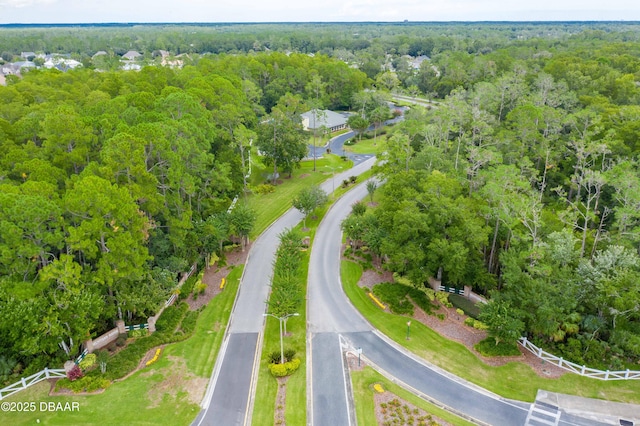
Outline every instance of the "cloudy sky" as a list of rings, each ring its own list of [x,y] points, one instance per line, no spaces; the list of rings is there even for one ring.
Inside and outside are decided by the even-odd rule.
[[[0,24],[13,23],[89,23],[112,22],[298,22],[321,21],[415,21],[550,20],[640,20],[640,2],[636,0],[531,0],[527,1],[509,0],[324,0],[318,1],[282,0],[0,0]]]

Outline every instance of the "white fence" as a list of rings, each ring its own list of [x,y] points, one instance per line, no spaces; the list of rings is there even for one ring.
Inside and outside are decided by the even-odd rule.
[[[577,374],[587,377],[595,378],[601,380],[640,380],[640,371],[632,371],[628,370],[622,371],[603,371],[576,364],[565,360],[561,357],[558,357],[545,351],[528,341],[526,337],[519,338],[519,343],[525,348],[541,359],[559,367]]]
[[[28,387],[36,384],[44,380],[56,377],[66,377],[65,369],[51,369],[45,368],[44,370],[25,378],[23,378],[19,381],[11,385],[0,390],[0,400],[12,395]]]

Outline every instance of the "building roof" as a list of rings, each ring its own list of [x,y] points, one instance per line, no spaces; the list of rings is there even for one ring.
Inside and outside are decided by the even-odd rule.
[[[322,127],[331,128],[345,125],[348,117],[346,114],[337,113],[329,110],[312,110],[301,114],[305,129],[318,129]],[[316,112],[314,117],[314,111]]]
[[[130,60],[134,60],[142,56],[144,56],[143,55],[136,51],[130,50],[122,56],[124,58]]]

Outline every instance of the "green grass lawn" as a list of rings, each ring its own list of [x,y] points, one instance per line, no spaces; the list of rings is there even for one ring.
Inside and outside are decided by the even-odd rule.
[[[351,375],[358,425],[367,426],[376,424],[373,384],[380,383],[386,392],[390,392],[400,398],[456,426],[465,426],[473,424],[441,408],[426,401],[406,390],[388,380],[370,367],[366,367],[359,371],[352,371]]]
[[[290,347],[296,350],[296,355],[301,361],[300,368],[287,378],[286,394],[285,421],[287,425],[296,425],[305,426],[306,420],[306,304],[302,303],[296,312],[300,315],[296,317],[290,317],[287,321],[287,335],[283,338],[285,350]],[[272,317],[267,317],[263,340],[263,345],[257,384],[252,423],[257,426],[273,423],[275,412],[275,404],[279,382],[271,374],[268,367],[268,355],[273,352],[280,352],[280,338],[279,321]],[[308,254],[304,256],[302,269],[305,277],[308,269]],[[306,286],[305,284],[303,298],[306,298]]]
[[[374,142],[373,138],[369,139],[365,138],[359,141],[357,137],[350,139],[355,143],[352,145],[344,145],[343,149],[348,152],[359,154],[378,154],[383,148],[383,143],[385,136],[378,136]]]
[[[353,304],[375,327],[398,343],[432,363],[478,385],[504,397],[527,401],[534,401],[538,389],[593,398],[597,398],[620,402],[640,404],[640,382],[632,380],[624,381],[602,381],[568,373],[557,379],[547,379],[539,376],[527,365],[517,362],[512,362],[500,367],[492,367],[485,364],[459,343],[447,339],[415,320],[411,328],[411,340],[406,341],[406,325],[407,317],[386,313],[376,306],[362,289],[357,286],[357,282],[362,272],[361,266],[352,262],[343,262],[341,273],[344,289]]]
[[[154,425],[163,424],[186,425],[191,423],[200,410],[199,406],[221,344],[238,288],[242,270],[241,266],[233,269],[229,275],[224,291],[209,302],[200,314],[193,336],[182,342],[169,345],[164,348],[158,361],[140,370],[121,382],[114,383],[100,395],[48,396],[50,385],[44,381],[10,397],[6,401],[29,402],[75,402],[79,403],[79,412],[54,412],[2,413],[0,417],[0,425],[24,425],[37,423],[49,425]],[[190,399],[188,390],[199,389],[198,398]]]
[[[275,192],[268,194],[252,194],[247,199],[248,204],[257,214],[256,224],[251,235],[252,239],[259,235],[273,222],[292,206],[292,201],[303,188],[313,185],[317,185],[328,179],[331,179],[333,174],[337,174],[352,167],[352,161],[346,161],[335,155],[326,155],[322,158],[316,160],[316,172],[313,171],[313,161],[303,161],[300,168],[295,170],[291,178],[281,176],[282,183],[276,186]],[[267,168],[256,166],[252,176],[252,185],[263,183],[264,179],[263,174],[268,173]],[[341,182],[336,182],[337,189]]]

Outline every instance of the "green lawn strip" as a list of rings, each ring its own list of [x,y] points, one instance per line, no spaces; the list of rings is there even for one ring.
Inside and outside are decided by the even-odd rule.
[[[284,349],[291,348],[296,349],[296,355],[301,361],[300,367],[295,373],[288,377],[286,392],[286,398],[285,417],[287,425],[306,425],[306,306],[303,302],[297,312],[299,316],[287,319],[287,334],[284,338]],[[256,389],[257,389],[252,420],[254,425],[272,424],[275,413],[275,403],[278,387],[278,380],[271,375],[268,366],[268,355],[273,352],[280,352],[280,336],[279,321],[272,317],[267,317],[263,340],[262,354]],[[308,252],[303,259],[301,267],[301,275],[306,277],[308,268]],[[302,298],[306,298],[306,285],[304,285]]]
[[[306,425],[306,305],[298,309],[299,317],[291,317],[287,324],[287,330],[291,335],[284,339],[284,347],[295,347],[302,362],[299,370],[289,377],[287,384],[285,418],[288,425]],[[275,401],[277,393],[277,380],[269,373],[267,358],[269,353],[280,350],[279,329],[279,323],[275,318],[267,317],[263,341],[263,347],[255,400],[252,421],[255,426],[260,425],[274,418],[275,410]],[[309,237],[312,244],[318,226],[331,205],[328,204],[316,210],[314,215],[307,220],[307,229],[303,230],[302,234]],[[303,260],[301,275],[307,277],[309,256],[309,251]],[[336,189],[336,197],[341,196],[355,185],[350,185],[349,187]],[[368,171],[358,177],[357,183],[364,181],[373,173]],[[307,287],[304,285],[304,297],[306,298]],[[301,222],[297,227],[302,230]]]
[[[286,425],[306,425],[306,357],[305,353],[306,325],[306,310],[304,306],[298,310],[300,317],[292,317],[287,320],[287,334],[284,338],[284,349],[291,348],[296,349],[296,355],[301,361],[300,367],[295,373],[288,377],[286,395],[286,407],[285,411]],[[278,387],[278,380],[271,375],[268,366],[268,354],[280,351],[279,321],[271,317],[267,317],[263,341],[263,347],[256,389],[257,389],[252,420],[254,425],[272,424],[275,412],[275,403]]]
[[[242,266],[233,269],[229,275],[224,291],[211,300],[207,306],[200,313],[193,336],[184,341],[164,347],[158,361],[142,369],[123,381],[114,383],[102,393],[92,395],[48,396],[50,385],[46,381],[18,393],[7,399],[8,401],[35,402],[39,406],[40,402],[78,403],[80,410],[73,412],[58,411],[26,413],[2,413],[1,423],[14,425],[35,424],[38,418],[43,424],[58,425],[80,424],[93,425],[148,425],[167,424],[168,418],[173,425],[187,425],[191,423],[200,410],[199,401],[189,401],[186,389],[193,384],[188,379],[209,378],[224,335],[225,328],[228,321],[239,283]]]
[[[486,365],[459,343],[446,339],[417,321],[412,322],[411,331],[411,340],[406,341],[406,316],[394,315],[382,311],[357,284],[362,271],[360,265],[350,262],[343,262],[341,272],[344,289],[354,306],[380,331],[398,343],[430,362],[484,388],[504,397],[527,401],[534,401],[538,389],[593,398],[598,398],[621,402],[640,403],[640,382],[632,380],[624,381],[602,381],[568,373],[557,379],[547,379],[539,376],[524,363],[512,362],[500,367],[494,367]]]
[[[260,234],[273,222],[292,206],[292,201],[303,188],[320,183],[345,170],[349,169],[352,165],[352,161],[346,161],[332,154],[316,160],[316,172],[313,171],[313,160],[302,161],[300,168],[296,169],[290,179],[285,175],[281,176],[282,183],[276,186],[275,192],[267,194],[252,194],[247,199],[248,204],[256,213],[257,217],[255,227],[250,237],[254,238]],[[269,173],[268,169],[255,166],[252,176],[252,183],[257,185],[264,182],[264,174]],[[340,187],[340,182],[336,182],[336,188]]]
[[[383,376],[370,367],[366,367],[360,371],[352,371],[351,374],[358,424],[364,426],[376,424],[373,384],[381,383],[385,391],[389,392],[421,409],[450,423],[457,426],[465,426],[473,424],[435,405],[428,402],[388,380]]]
[[[363,138],[362,140],[358,140],[358,137],[351,138],[353,145],[344,145],[343,147],[344,151],[356,154],[376,154],[380,152],[383,148],[384,135],[382,138],[379,134],[375,140],[372,138]]]
[[[227,276],[224,290],[212,299],[199,315],[193,336],[185,341],[166,347],[166,354],[183,358],[185,361],[189,371],[199,377],[208,378],[211,374],[217,356],[223,340],[225,331],[235,299],[244,265],[240,265],[233,268]]]

